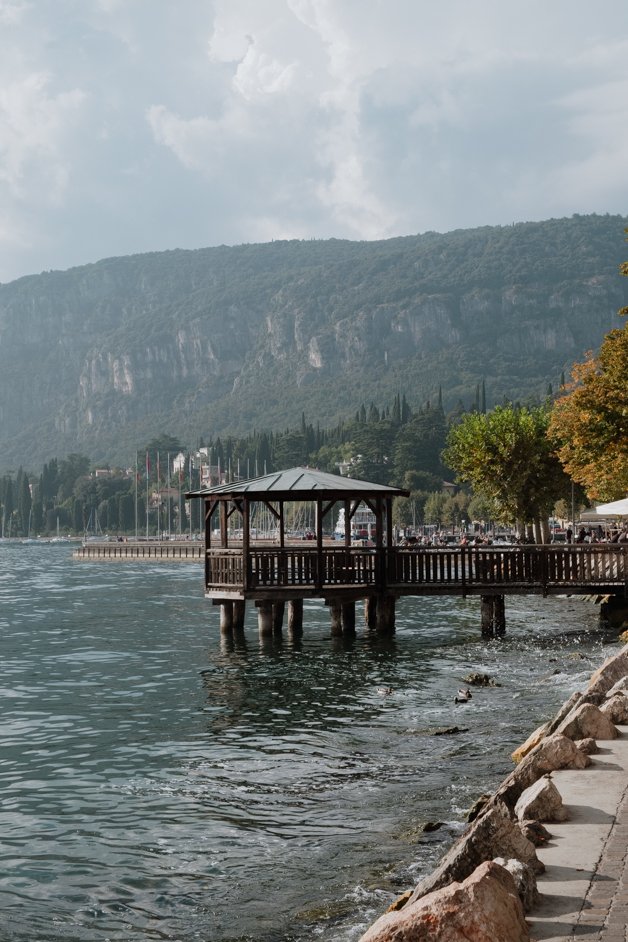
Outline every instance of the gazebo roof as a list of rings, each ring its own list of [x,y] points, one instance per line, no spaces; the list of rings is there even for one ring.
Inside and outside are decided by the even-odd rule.
[[[305,467],[296,467],[291,469],[266,475],[248,480],[213,486],[189,492],[186,497],[194,498],[211,497],[226,499],[248,496],[255,499],[310,500],[320,496],[330,499],[370,498],[380,496],[408,496],[408,491],[393,487],[350,478]]]

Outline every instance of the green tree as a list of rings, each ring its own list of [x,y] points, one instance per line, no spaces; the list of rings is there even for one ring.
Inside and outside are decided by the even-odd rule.
[[[568,482],[548,437],[549,413],[544,407],[526,408],[500,407],[486,414],[471,413],[450,430],[447,447],[443,456],[446,463],[456,471],[460,480],[470,482],[475,492],[486,496],[494,503],[498,519],[519,524],[534,524],[536,539],[548,539],[547,519],[556,500],[565,494]]]
[[[574,365],[572,373],[573,381],[567,388],[567,393],[554,403],[549,433],[557,445],[558,454],[567,472],[581,485],[591,499],[610,501],[625,495],[628,490],[628,324],[622,328],[613,330],[606,335],[597,358],[590,354],[585,362]],[[628,277],[628,261],[620,266],[621,274]],[[623,316],[628,315],[628,307],[618,312]]]

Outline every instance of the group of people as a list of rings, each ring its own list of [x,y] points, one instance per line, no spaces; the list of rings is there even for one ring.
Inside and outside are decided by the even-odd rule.
[[[580,527],[575,542],[579,543],[628,543],[628,525],[620,529],[605,532],[600,525],[596,528],[590,528]],[[573,530],[569,529],[566,532],[567,542],[572,542],[573,534]]]

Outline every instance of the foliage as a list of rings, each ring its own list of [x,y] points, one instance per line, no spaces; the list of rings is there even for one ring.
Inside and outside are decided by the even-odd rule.
[[[628,491],[628,323],[623,328],[613,330],[605,337],[597,357],[590,353],[585,361],[574,365],[571,382],[565,394],[555,402],[549,432],[557,444],[558,454],[566,470],[585,490],[590,499],[609,501],[625,496]],[[622,275],[628,276],[628,262],[621,266]],[[624,316],[628,315],[628,307],[619,312]]]
[[[567,486],[567,479],[547,437],[549,414],[544,406],[531,409],[499,406],[485,415],[476,413],[466,415],[460,423],[451,429],[444,458],[458,474],[460,479],[470,483],[476,491],[493,502],[498,518],[505,521],[533,522],[547,517],[557,499],[564,494]]]
[[[614,311],[625,302],[617,274],[624,217],[593,215],[377,241],[311,240],[157,253],[108,260],[62,272],[49,272],[0,286],[0,397],[3,406],[0,427],[0,459],[3,468],[38,467],[50,454],[88,454],[96,462],[125,463],[141,441],[153,441],[167,428],[192,450],[210,436],[226,450],[229,437],[243,439],[255,429],[296,429],[304,409],[329,429],[364,409],[364,421],[387,419],[398,426],[441,388],[445,416],[462,406],[482,412],[506,397],[526,403],[543,399],[550,383],[555,389],[564,366],[601,341]],[[249,452],[245,458],[262,473],[270,454]],[[150,454],[175,450],[163,441]],[[37,383],[32,382],[33,364],[37,364]],[[259,436],[260,452],[269,443]]]

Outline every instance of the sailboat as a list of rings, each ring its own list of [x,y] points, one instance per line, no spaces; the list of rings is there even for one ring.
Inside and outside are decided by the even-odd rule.
[[[83,545],[90,543],[101,542],[105,539],[100,526],[97,510],[91,509],[83,540]]]
[[[63,543],[69,543],[70,541],[69,537],[60,535],[60,527],[59,518],[57,515],[56,526],[56,536],[51,538],[49,542],[54,544]]]
[[[38,544],[38,539],[34,537],[31,537],[31,528],[32,510],[32,506],[29,511],[29,515],[27,533],[27,537],[21,540],[21,544],[25,545],[32,544]]]

